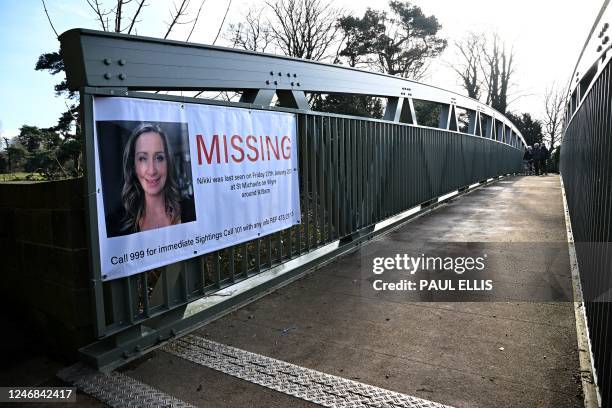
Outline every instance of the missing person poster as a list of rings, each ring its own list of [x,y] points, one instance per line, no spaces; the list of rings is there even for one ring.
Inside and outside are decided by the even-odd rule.
[[[95,97],[94,102],[94,140],[99,244],[102,280],[116,279],[200,255],[282,230],[300,222],[296,118],[294,114],[238,108],[119,97]]]

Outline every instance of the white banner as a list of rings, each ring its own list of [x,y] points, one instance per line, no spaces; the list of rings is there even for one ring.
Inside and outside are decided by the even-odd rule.
[[[153,100],[97,96],[94,100],[94,143],[100,260],[103,280],[116,279],[200,255],[269,234],[300,223],[296,118],[294,114],[227,107]]]

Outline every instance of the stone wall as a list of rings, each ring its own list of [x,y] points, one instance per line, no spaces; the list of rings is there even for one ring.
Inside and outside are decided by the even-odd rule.
[[[18,322],[30,332],[41,336],[40,340],[53,352],[74,358],[77,348],[93,341],[91,302],[89,279],[84,191],[82,178],[61,181],[28,183],[0,183],[0,256],[3,260],[2,277],[0,285],[1,306],[5,315],[10,319]]]

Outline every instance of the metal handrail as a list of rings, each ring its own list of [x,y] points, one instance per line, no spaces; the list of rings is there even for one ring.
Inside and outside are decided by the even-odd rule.
[[[398,123],[403,104],[407,104],[415,119],[413,100],[417,99],[443,104],[443,128],[452,129],[449,123],[456,106],[473,112],[470,123],[479,123],[480,117],[493,120],[482,132],[484,136],[491,138],[497,133],[503,133],[495,139],[505,139],[507,131],[498,129],[510,129],[526,147],[525,140],[514,124],[501,113],[489,106],[469,97],[434,86],[391,75],[315,61],[229,48],[77,28],[67,31],[60,36],[61,52],[66,67],[69,88],[75,91],[83,87],[117,87],[135,90],[233,90],[244,92],[242,101],[263,105],[269,104],[276,92],[281,102],[288,101],[287,106],[309,111],[305,93],[366,95],[389,98],[384,118]],[[473,125],[470,134],[477,134]]]

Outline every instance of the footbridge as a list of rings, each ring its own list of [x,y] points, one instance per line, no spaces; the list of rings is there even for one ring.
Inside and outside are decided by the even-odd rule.
[[[255,240],[190,259],[174,266],[179,278],[155,280],[164,297],[157,310],[146,300],[154,290],[149,285],[147,272],[105,282],[96,253],[92,251],[92,277],[96,314],[96,337],[111,340],[125,331],[135,331],[136,336],[117,348],[114,340],[109,350],[104,350],[103,341],[84,351],[100,367],[123,360],[123,354],[134,355],[136,346],[142,351],[189,327],[192,323],[212,316],[210,308],[190,306],[208,300],[210,294],[269,271],[274,278],[253,286],[242,296],[237,294],[215,306],[215,310],[225,309],[302,273],[405,221],[418,208],[431,206],[448,195],[521,171],[524,140],[514,125],[500,113],[472,99],[434,87],[391,76],[315,62],[227,49],[77,29],[61,35],[62,49],[70,87],[81,92],[84,131],[88,169],[95,169],[96,150],[103,150],[104,139],[98,135],[98,147],[94,142],[95,113],[94,100],[107,101],[121,98],[173,102],[179,109],[186,104],[211,104],[253,111],[278,111],[293,114],[297,119],[297,144],[301,224]],[[308,98],[344,96],[348,105],[361,96],[386,99],[384,118],[366,118],[311,110]],[[87,191],[92,247],[99,246],[98,195],[103,194],[98,174],[89,170],[87,177]],[[165,90],[195,91],[232,91],[241,93],[239,102],[228,102],[159,93]],[[191,143],[191,157],[214,155],[212,144]],[[167,322],[163,327],[143,335],[141,328],[160,318]]]
[[[80,197],[66,204],[86,213],[86,249],[89,292],[77,292],[92,304],[87,320],[91,336],[79,351],[81,362],[59,372],[60,379],[79,388],[78,400],[92,404],[178,406],[314,406],[345,407],[532,406],[577,407],[610,402],[610,262],[610,164],[608,14],[599,16],[574,75],[569,92],[561,175],[522,176],[525,139],[504,115],[477,101],[440,88],[392,76],[317,62],[211,46],[78,29],[60,35],[69,88],[79,92],[86,173]],[[180,218],[150,227],[146,202],[128,198],[158,196],[163,186],[166,213],[171,215],[180,201]],[[229,222],[264,212],[278,207],[279,214],[229,228]],[[144,134],[158,133],[161,145],[145,145],[137,130],[145,126]],[[166,166],[138,170],[150,155]],[[364,101],[376,102],[383,110],[357,111]],[[174,183],[178,199],[169,202],[169,184]],[[125,210],[120,223],[113,214]]]

